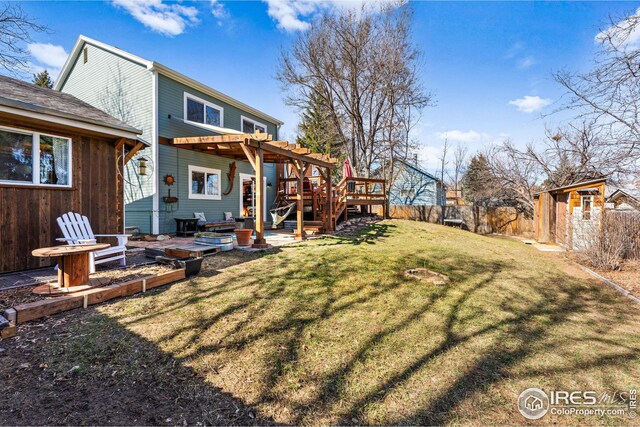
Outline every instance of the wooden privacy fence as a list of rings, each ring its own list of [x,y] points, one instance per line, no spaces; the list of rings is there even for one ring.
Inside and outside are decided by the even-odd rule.
[[[533,220],[524,216],[515,209],[510,207],[490,208],[483,208],[471,206],[454,206],[422,205],[415,206],[401,205],[391,205],[389,211],[390,218],[404,219],[437,223],[441,223],[443,217],[449,219],[462,219],[464,229],[483,234],[497,233],[518,236],[533,237]]]
[[[621,245],[621,257],[624,259],[640,259],[640,212],[632,211],[622,211],[606,210],[603,218],[602,231],[603,235],[606,240],[618,240],[617,244]]]

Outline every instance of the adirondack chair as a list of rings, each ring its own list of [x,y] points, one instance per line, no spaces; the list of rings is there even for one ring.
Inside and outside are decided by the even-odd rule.
[[[103,250],[92,252],[90,255],[90,273],[94,273],[96,265],[117,260],[119,259],[122,266],[126,266],[126,244],[130,235],[122,234],[94,234],[87,217],[73,212],[67,212],[57,219],[58,224],[62,231],[64,238],[55,239],[73,245],[77,244],[96,243],[96,237],[113,237],[117,238],[118,244]]]

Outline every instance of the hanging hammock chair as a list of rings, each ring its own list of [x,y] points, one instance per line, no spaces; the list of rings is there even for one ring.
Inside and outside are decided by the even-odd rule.
[[[291,213],[293,209],[296,205],[296,202],[280,207],[269,210],[273,220],[272,223],[272,229],[276,229],[278,225],[282,223]]]

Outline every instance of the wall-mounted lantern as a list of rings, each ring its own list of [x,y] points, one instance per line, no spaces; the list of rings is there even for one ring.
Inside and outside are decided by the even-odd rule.
[[[141,157],[138,159],[139,175],[144,176],[146,176],[147,172],[147,161],[148,161],[145,157]]]

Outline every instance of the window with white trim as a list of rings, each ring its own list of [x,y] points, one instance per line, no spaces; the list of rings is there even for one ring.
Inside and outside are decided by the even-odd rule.
[[[589,195],[585,196],[584,194],[583,196],[581,196],[582,218],[584,220],[590,220],[591,218],[591,213],[593,201],[593,196]]]
[[[190,177],[189,196],[190,199],[221,200],[221,171],[218,169],[213,169],[190,165],[188,168]]]
[[[8,128],[0,128],[0,183],[8,183],[20,185],[34,185],[70,187],[72,174],[71,169],[71,139],[63,137]]]
[[[256,121],[241,115],[241,124],[243,133],[267,133],[267,126],[262,123]]]
[[[212,103],[185,92],[184,95],[184,120],[193,123],[223,127],[223,119],[224,109],[221,107]]]

